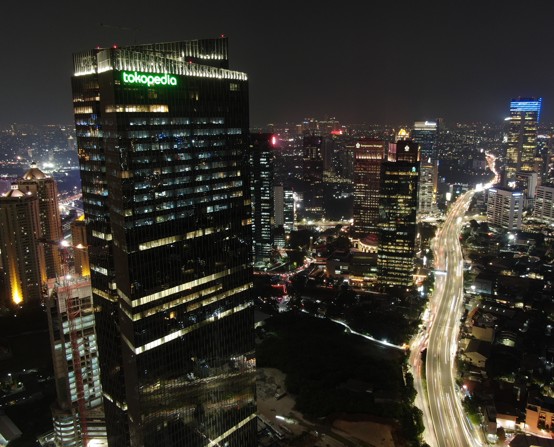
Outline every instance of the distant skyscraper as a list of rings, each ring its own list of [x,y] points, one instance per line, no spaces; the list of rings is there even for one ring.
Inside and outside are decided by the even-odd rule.
[[[418,200],[419,158],[418,144],[412,142],[408,140],[400,140],[396,143],[389,145],[389,151],[387,161],[383,162],[381,168],[379,211],[379,227],[378,257],[377,262],[379,283],[381,287],[394,286],[401,286],[410,287],[413,283],[416,230],[416,215]]]
[[[74,55],[73,101],[87,231],[93,296],[109,446],[207,446],[256,447],[254,328],[251,259],[251,205],[247,166],[249,131],[247,74],[229,70],[227,38],[222,38],[91,50]]]
[[[276,227],[282,226],[284,229],[284,233],[288,234],[293,230],[295,217],[294,200],[294,193],[292,188],[281,185],[276,185],[274,188],[274,208],[275,218],[274,223]]]
[[[344,142],[337,140],[335,143],[334,160],[333,159],[334,168],[336,176],[345,179],[352,180],[354,177],[354,166],[355,162],[354,157],[354,150],[353,146],[344,144]]]
[[[283,224],[286,235],[287,234],[294,230],[296,217],[295,208],[294,190],[290,187],[284,187],[283,192],[284,196],[283,203],[283,217],[284,221]]]
[[[55,279],[49,280],[45,303],[47,312],[57,395],[57,399],[52,409],[56,445],[82,447],[107,445],[106,432],[100,381],[100,369],[96,339],[94,313],[90,280],[80,277],[68,279],[64,277],[59,284]]]
[[[327,135],[322,138],[321,153],[323,164],[323,171],[333,172],[333,162],[334,154],[336,150],[336,144],[334,140],[328,135]]]
[[[25,193],[29,192],[37,196],[39,205],[41,232],[43,238],[50,242],[44,243],[45,262],[46,274],[47,278],[54,278],[63,274],[61,267],[61,261],[59,249],[59,245],[63,239],[63,234],[58,202],[58,192],[55,180],[51,177],[47,176],[33,163],[31,167],[17,183],[20,190]]]
[[[284,187],[281,183],[281,185],[275,185],[273,189],[274,189],[273,198],[274,196],[274,223],[276,227],[284,225]]]
[[[323,201],[323,169],[324,165],[323,161],[322,146],[323,140],[321,136],[313,135],[306,135],[303,140],[303,178],[306,185],[306,190],[304,193],[304,210],[307,217],[312,218],[319,219],[324,216]]]
[[[548,183],[548,178],[550,159],[550,154],[552,150],[552,146],[553,140],[552,136],[547,134],[548,135],[537,135],[537,155],[535,159],[536,170],[539,176],[539,180],[543,183]]]
[[[294,194],[292,188],[281,185],[276,185],[274,188],[274,245],[278,247],[284,247],[286,244],[287,236],[294,228],[295,215]]]
[[[270,260],[273,242],[273,225],[272,223],[274,211],[273,186],[273,148],[275,141],[275,135],[268,133],[262,134],[251,134],[250,139],[250,149],[249,153],[250,159],[249,167],[250,171],[252,210],[252,233],[254,260],[256,262],[266,262]]]
[[[541,112],[542,98],[520,98],[512,99],[510,106],[510,114],[508,140],[507,144],[505,177],[506,181],[510,181],[514,179],[517,171],[534,171],[535,154],[537,147],[537,131]]]
[[[42,295],[42,286],[46,281],[44,245],[38,242],[42,235],[39,202],[37,196],[31,192],[25,193],[18,189],[18,184],[13,184],[11,190],[0,199],[0,247],[5,283],[11,303],[17,305],[25,303],[40,303]]]
[[[419,190],[418,197],[418,215],[424,215],[429,214],[435,211],[436,198],[438,183],[438,164],[436,143],[437,137],[437,123],[428,121],[417,121],[411,134],[412,140],[419,145],[421,163],[420,168]]]
[[[488,223],[499,226],[508,230],[516,230],[521,228],[523,208],[524,206],[524,194],[520,191],[516,191],[506,188],[496,187],[487,189],[488,198],[487,199],[487,219]]]
[[[354,163],[354,174],[353,178],[354,188],[354,200],[353,207],[354,231],[361,235],[376,232],[378,226],[379,216],[379,200],[380,188],[381,166],[384,161],[385,153],[385,142],[381,140],[366,139],[364,138],[356,142],[353,146],[346,148],[353,151]]]

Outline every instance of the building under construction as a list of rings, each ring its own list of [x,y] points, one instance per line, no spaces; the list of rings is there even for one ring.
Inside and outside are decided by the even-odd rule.
[[[91,285],[89,277],[66,277],[49,280],[45,303],[47,310],[57,394],[57,399],[52,408],[54,428],[54,437],[56,446],[70,447],[103,446],[107,445],[105,424],[99,368]]]

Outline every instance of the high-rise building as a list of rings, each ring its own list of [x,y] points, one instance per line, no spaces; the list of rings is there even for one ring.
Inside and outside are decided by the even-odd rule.
[[[86,226],[84,218],[84,214],[71,223],[71,229],[73,253],[74,265],[75,274],[79,276],[90,276],[90,268],[86,230]]]
[[[107,446],[107,441],[100,380],[100,370],[95,329],[94,311],[90,278],[76,277],[69,278],[65,277],[58,280],[52,279],[48,280],[48,292],[45,299],[45,304],[47,311],[57,397],[52,409],[56,445],[67,447]]]
[[[273,185],[273,147],[275,143],[275,135],[268,133],[250,135],[250,149],[249,153],[250,159],[249,167],[250,171],[252,210],[252,242],[254,258],[255,263],[264,263],[270,261],[273,242],[273,216],[274,212]]]
[[[323,165],[323,171],[332,172],[334,167],[333,164],[333,160],[335,152],[336,152],[337,146],[334,140],[327,135],[323,137],[322,136],[321,153]]]
[[[322,149],[323,137],[315,135],[306,135],[303,139],[303,178],[306,185],[306,190],[304,193],[304,211],[307,218],[321,219],[324,215],[323,202],[323,174],[324,168]]]
[[[285,234],[289,234],[292,230],[293,232],[295,217],[294,194],[293,188],[281,185],[276,185],[274,188],[274,221],[275,227],[283,226]]]
[[[33,163],[28,171],[17,181],[19,189],[25,193],[29,192],[37,196],[39,207],[41,231],[43,238],[49,242],[44,243],[45,264],[46,274],[47,278],[54,278],[63,274],[61,267],[61,259],[58,244],[62,242],[63,238],[63,234],[58,202],[58,192],[56,183],[54,179],[46,175]]]
[[[74,55],[73,98],[85,217],[109,446],[160,446],[227,445],[231,447],[256,446],[254,330],[251,255],[251,203],[247,167],[249,131],[247,75],[228,68],[228,39],[222,38],[90,50]]]
[[[385,141],[364,138],[357,141],[351,148],[350,144],[347,149],[352,150],[354,159],[354,174],[353,178],[354,188],[353,219],[354,219],[353,228],[355,233],[362,235],[376,232],[378,226],[379,216],[379,201],[381,168],[385,155]]]
[[[292,188],[281,185],[276,185],[274,188],[274,245],[278,247],[285,247],[287,236],[294,228],[295,214],[294,193]]]
[[[515,178],[516,188],[517,189],[522,191],[524,195],[524,203],[523,205],[525,210],[531,210],[533,209],[536,192],[538,183],[538,176],[537,172],[529,171],[518,171]]]
[[[430,214],[434,212],[436,208],[436,197],[438,185],[438,163],[436,142],[437,138],[437,123],[429,121],[416,121],[414,125],[411,135],[412,140],[419,145],[420,155],[420,172],[418,202],[418,214],[421,216]]]
[[[351,181],[354,177],[355,163],[353,146],[345,144],[343,141],[339,140],[339,137],[335,137],[335,147],[333,164],[334,166],[334,172],[337,177],[344,180]]]
[[[31,192],[25,193],[19,189],[17,183],[13,183],[10,191],[0,198],[0,249],[5,283],[8,295],[7,299],[11,304],[20,305],[24,303],[39,304],[42,296],[42,286],[46,281],[44,245],[38,241],[42,236],[39,201],[37,196]]]
[[[295,211],[295,203],[294,192],[291,187],[284,187],[283,192],[283,226],[286,234],[288,234],[295,229],[295,225],[296,214]]]
[[[536,195],[534,210],[533,216],[538,219],[542,221],[550,224],[554,223],[554,185],[550,184],[542,185],[537,188]]]
[[[554,137],[549,139],[548,144],[546,148],[546,157],[545,161],[546,165],[544,168],[545,175],[543,183],[554,183]]]
[[[524,98],[520,97],[511,100],[510,107],[509,127],[506,156],[505,180],[510,183],[515,177],[517,171],[534,171],[535,155],[537,147],[537,133],[541,110],[542,98]]]
[[[418,144],[407,140],[400,140],[394,144],[390,144],[387,159],[381,166],[378,236],[379,234],[377,263],[379,284],[381,287],[396,286],[411,287],[413,283],[416,232],[416,216],[418,200],[419,156]]]
[[[487,219],[488,223],[499,226],[508,230],[516,230],[521,228],[522,219],[522,215],[524,207],[524,195],[522,191],[513,190],[509,188],[496,187],[487,189],[488,198],[487,199]]]
[[[537,137],[537,151],[535,161],[536,172],[541,183],[548,183],[548,177],[550,160],[550,156],[552,149],[552,141],[553,143],[552,135],[548,134],[538,134]]]

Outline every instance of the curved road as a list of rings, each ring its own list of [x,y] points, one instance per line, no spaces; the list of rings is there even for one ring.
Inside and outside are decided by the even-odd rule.
[[[463,258],[459,241],[459,236],[464,216],[475,191],[469,191],[461,196],[451,207],[441,228],[437,234],[434,246],[436,269],[447,273],[440,275],[436,275],[434,292],[431,298],[431,318],[428,338],[424,335],[419,337],[415,344],[428,347],[425,366],[427,383],[427,396],[423,394],[423,400],[427,397],[427,401],[422,403],[427,431],[425,435],[427,442],[438,447],[477,447],[483,445],[476,427],[472,425],[462,409],[460,393],[455,383],[455,359],[463,300]],[[421,369],[417,348],[412,360],[416,371]],[[416,386],[417,391],[425,393],[421,379]]]

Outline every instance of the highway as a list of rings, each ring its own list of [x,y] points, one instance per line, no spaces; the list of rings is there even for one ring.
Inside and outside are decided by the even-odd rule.
[[[459,239],[459,235],[465,213],[475,191],[469,191],[461,196],[451,207],[441,228],[438,232],[434,242],[435,268],[447,273],[435,276],[435,288],[430,301],[430,320],[428,324],[428,333],[419,334],[412,346],[413,352],[411,357],[415,381],[414,385],[420,396],[417,403],[423,411],[426,428],[425,439],[431,445],[437,447],[477,447],[483,445],[479,430],[471,424],[463,411],[460,393],[455,383],[455,360],[463,298],[463,259]],[[419,351],[426,346],[427,350],[425,366],[427,395],[421,377],[422,366]]]

